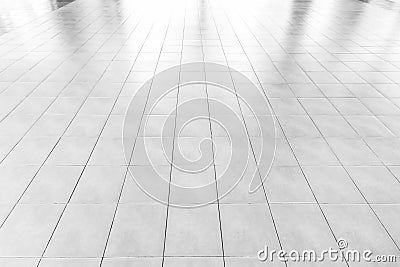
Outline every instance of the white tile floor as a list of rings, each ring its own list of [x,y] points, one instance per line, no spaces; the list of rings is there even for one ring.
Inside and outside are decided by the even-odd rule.
[[[400,3],[381,0],[364,1],[350,0],[88,0],[66,1],[0,0],[0,267],[63,266],[216,266],[399,266],[400,257]],[[276,152],[272,168],[263,186],[254,194],[248,195],[248,184],[254,172],[267,173],[252,161],[245,173],[245,181],[224,198],[202,208],[183,209],[161,204],[146,195],[130,177],[124,155],[122,135],[126,109],[142,84],[161,71],[180,64],[204,61],[227,65],[241,72],[268,95],[276,125]],[[271,249],[321,250],[336,246],[338,238],[345,238],[352,249],[369,249],[376,253],[397,255],[398,262],[384,264],[343,262],[303,263],[259,262],[256,253],[266,245]],[[194,157],[197,152],[192,144],[207,136],[224,147],[226,138],[217,126],[198,124],[184,133],[182,152]],[[190,181],[173,171],[163,156],[158,157],[157,168],[173,182],[193,184],[200,178],[213,181],[223,166],[226,155],[216,154],[212,148],[213,168]],[[204,69],[187,72],[179,70],[168,77],[183,82],[201,76],[213,77],[238,88],[247,86],[240,75]],[[143,160],[144,147],[137,145],[130,161],[138,175],[151,177],[155,170]],[[167,114],[164,105],[145,134],[140,123],[132,126],[138,140],[159,134],[157,126]],[[136,117],[149,114],[145,102],[154,96],[152,90],[148,96],[140,95],[133,104],[139,111]],[[159,195],[172,202],[182,197],[179,193],[156,186]],[[264,102],[255,100],[252,107],[256,109],[259,121],[267,120]],[[215,93],[209,86],[196,88],[194,96],[210,99]],[[166,101],[172,106],[193,96],[182,91]],[[225,113],[211,103],[203,107],[208,117]],[[177,160],[175,145],[176,134],[173,130],[167,134],[172,145],[166,149]],[[249,123],[250,140],[256,147],[261,138]],[[218,196],[224,188],[218,183],[211,194]],[[175,122],[185,119],[187,114],[178,111]],[[244,90],[249,99],[255,95]],[[193,204],[201,197],[194,194]]]

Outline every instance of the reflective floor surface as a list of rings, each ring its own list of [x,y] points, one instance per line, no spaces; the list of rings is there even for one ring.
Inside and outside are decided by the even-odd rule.
[[[40,0],[0,0],[0,267],[117,266],[289,266],[399,266],[400,253],[400,3],[390,1],[322,0],[80,0],[73,1]],[[337,242],[345,250],[371,250],[374,255],[396,255],[398,263],[338,261],[304,262],[259,261],[257,253],[267,246],[269,250],[322,250],[338,247]],[[151,113],[146,103],[157,100],[165,85],[192,81],[191,90],[185,91],[181,85],[173,95],[163,95],[163,103]],[[202,172],[185,171],[183,175],[175,165],[189,162],[179,157],[179,152],[195,162],[203,156],[212,163]],[[219,175],[229,162],[233,167],[228,179],[244,171],[243,180],[225,195]],[[172,183],[178,183],[179,188],[194,188],[205,183],[213,184],[206,201],[191,189],[184,193],[173,189]],[[216,92],[223,87],[201,82],[208,78],[232,86],[234,94],[227,97]],[[273,163],[255,156],[261,142],[274,151]],[[194,115],[203,119],[181,134],[176,125]],[[159,153],[160,144],[156,139],[164,122],[170,119],[172,127],[163,128],[164,154],[172,155],[170,160]],[[255,193],[249,194],[249,185],[254,176],[265,180]],[[240,94],[250,99],[254,114],[246,113]],[[153,178],[160,173],[170,186],[162,187]],[[179,105],[194,99],[201,100],[181,111]],[[214,116],[226,119],[226,128],[219,128]],[[211,103],[231,103],[229,111]],[[232,127],[235,118],[239,118],[244,128]],[[231,68],[221,69],[203,62],[210,62]],[[126,110],[132,110],[131,120],[125,121]],[[244,169],[241,161],[246,158],[244,152],[250,152]],[[158,80],[152,77],[165,70],[165,75]],[[183,64],[197,62],[195,66],[185,69]],[[255,118],[261,127],[254,127],[250,118]],[[143,160],[146,155],[155,159],[150,163]],[[229,146],[229,140],[240,141],[234,146]],[[261,91],[249,91],[253,84]],[[239,157],[230,156],[230,152],[239,153]]]

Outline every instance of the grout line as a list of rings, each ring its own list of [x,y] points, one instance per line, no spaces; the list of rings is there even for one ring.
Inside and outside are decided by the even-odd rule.
[[[16,202],[8,213],[7,215],[0,225],[0,229],[1,229],[11,214],[19,203],[19,202],[30,186],[48,159],[55,148],[58,144],[70,125],[71,125],[78,112],[82,107],[89,96],[90,91],[84,100],[81,104],[78,110],[66,127],[62,134],[57,140],[55,144],[50,151],[47,156],[39,167],[30,181]],[[93,85],[91,91],[93,91],[96,85]],[[48,110],[46,109],[42,115]],[[28,133],[29,130],[28,130],[24,136]],[[64,90],[67,86],[66,86],[62,89]],[[4,159],[0,162],[0,164],[1,164]],[[59,94],[63,93],[61,91]],[[48,108],[51,106],[50,104]],[[73,80],[73,79],[74,78],[70,79]]]
[[[111,236],[112,229],[114,225],[115,220],[118,209],[122,195],[124,187],[126,183],[126,178],[130,175],[129,170],[129,166],[133,156],[136,145],[137,138],[139,137],[140,129],[140,125],[142,125],[142,121],[145,114],[147,104],[151,89],[157,69],[162,52],[163,47],[166,39],[170,23],[169,21],[166,31],[161,47],[158,58],[156,66],[155,66],[152,78],[146,99],[146,102],[143,109],[143,113],[142,113],[136,137],[134,141],[134,142],[131,154],[129,158],[129,162],[128,162],[124,177],[123,183],[119,194],[118,199],[110,227],[107,237],[107,238],[102,255],[101,259],[100,266],[101,267],[105,258],[108,258],[105,256],[109,240]],[[146,38],[147,39],[150,34],[150,30],[149,33]],[[127,80],[128,79],[126,79],[124,83],[125,84]],[[140,53],[139,51],[138,56],[138,58]],[[128,74],[127,78],[130,76]],[[144,45],[145,44],[143,44],[142,49]]]
[[[313,191],[309,182],[296,155],[295,154],[293,149],[285,133],[278,119],[277,118],[277,123],[278,123],[286,140],[299,167],[301,171],[303,176],[305,179],[318,206],[320,211],[321,212],[334,239],[337,241],[337,238],[331,227],[323,210],[314,192]],[[272,109],[272,105],[271,105],[263,87],[260,81],[256,72],[255,71],[251,62],[248,57],[248,59],[250,64],[251,65],[261,87]],[[243,46],[236,33],[235,31],[235,34],[243,50],[247,57],[247,54]],[[257,41],[260,45],[258,38],[255,37],[253,32],[249,29],[253,36]],[[278,237],[278,232],[277,228],[275,228],[277,235]],[[272,210],[270,207],[271,217],[272,215]],[[348,267],[349,265],[346,259],[346,263]],[[245,23],[248,28],[248,25],[245,21]]]
[[[119,96],[123,89],[122,85],[121,88],[110,110],[110,112],[107,116],[107,117],[97,138],[88,158],[72,191],[67,202],[65,204],[60,216],[58,219],[56,224],[44,249],[37,265],[37,267],[40,265],[41,261],[44,256],[49,245],[57,229],[57,228],[61,221],[63,216],[64,215],[68,205],[69,205],[75,191],[85,170],[96,147],[100,139],[102,133],[111,115],[111,113],[115,106],[117,102]],[[76,113],[74,117],[76,117],[79,112],[88,98],[90,94],[94,89],[103,76],[106,72],[108,68],[106,68],[101,76],[95,84],[92,89],[89,93],[84,102],[80,107]],[[139,24],[139,22],[138,22],[132,31],[134,31]],[[113,61],[112,59],[107,66],[110,66]],[[64,132],[60,138],[64,135],[68,128],[67,126],[67,128]],[[110,35],[110,39],[113,35],[117,30],[112,34]],[[122,26],[128,18],[121,24]],[[118,54],[116,52],[115,56]],[[122,45],[121,48],[122,50]]]
[[[358,190],[382,226],[399,251],[400,249],[399,247],[383,223],[380,219],[375,211],[357,185],[341,161],[327,141],[325,137],[310,115],[298,99],[296,96],[297,100],[313,123],[313,124],[320,134],[323,139],[337,159],[341,164],[341,166],[345,171],[347,175],[351,180]],[[395,179],[399,181],[394,175],[370,147],[366,142],[363,137],[358,134],[358,133],[345,117],[336,107],[330,100],[330,98],[326,96],[324,92],[321,90],[322,93],[329,102],[338,112],[339,116],[341,116],[360,137],[367,146],[388,170],[394,177]],[[319,88],[319,86],[313,82],[313,81],[308,75],[306,71],[305,72],[303,68],[300,64],[299,68],[300,67],[311,81],[313,85]],[[314,196],[315,196],[309,183],[303,171],[299,162],[298,162],[304,176]],[[376,117],[373,112],[360,101],[360,103]],[[367,84],[371,85],[376,91],[377,89],[373,85],[367,82]],[[287,139],[289,146],[291,146],[289,140]],[[295,156],[293,149],[292,150],[293,155]],[[344,85],[341,81],[339,84]],[[354,97],[358,99],[357,95]],[[315,198],[319,205],[317,198]],[[325,218],[328,224],[329,224],[326,218]],[[264,26],[261,22],[260,24]],[[322,67],[327,69],[324,66]],[[314,56],[311,54],[313,58]],[[283,128],[282,131],[283,133]],[[297,156],[296,159],[297,161]],[[322,212],[322,207],[321,210]]]
[[[275,232],[280,249],[282,249],[283,248],[281,240],[279,236],[275,219],[273,215],[272,211],[266,192],[264,185],[264,183],[261,176],[259,176],[261,180],[264,194],[268,209]],[[244,119],[241,107],[240,102],[237,96],[235,84],[230,69],[229,71],[233,85],[236,95],[236,97],[242,117],[244,125],[245,125],[247,135],[249,136],[248,131],[245,120]],[[215,19],[214,13],[212,11],[214,24],[216,28],[220,41],[221,46],[225,57],[226,62],[229,68],[229,65],[228,60],[225,52],[217,26]],[[254,159],[256,164],[257,173],[260,175],[260,172],[258,166],[257,160],[251,140],[249,137],[249,141]],[[231,27],[232,28],[235,35],[239,42],[243,52],[245,50],[244,49],[231,23],[230,22]],[[270,105],[268,97],[266,95],[266,98],[272,110],[272,106]],[[230,21],[225,11],[225,15],[226,19],[228,19],[229,23]],[[246,53],[245,53],[248,60],[251,66],[252,66]],[[287,262],[285,262],[285,266],[287,266]]]
[[[215,184],[216,194],[216,198],[218,214],[219,227],[219,231],[221,243],[221,247],[223,264],[224,267],[226,266],[225,256],[224,241],[223,236],[221,212],[220,207],[220,203],[218,187],[218,180],[216,167],[215,160],[216,153],[214,150],[214,146],[212,126],[211,119],[211,113],[209,100],[208,87],[207,82],[205,85],[206,97],[207,101],[208,119],[209,123],[210,137],[212,142],[211,149],[212,147],[213,163],[213,167]],[[207,81],[207,74],[205,66],[205,58],[203,42],[202,34],[201,29],[201,19],[200,10],[201,8],[199,2],[197,6],[198,12],[198,22],[200,26],[200,35],[202,54],[202,58],[203,70],[205,77],[205,81]],[[204,7],[208,9],[208,6]]]
[[[6,153],[6,155],[0,160],[0,164],[6,159],[8,155],[12,153],[12,152],[24,138],[24,137],[28,135],[29,132],[50,108],[56,101],[58,99],[59,99],[64,90],[71,84],[73,80],[79,73],[79,71],[83,69],[90,61],[95,55],[97,53],[94,53],[87,61],[86,63],[82,65],[76,73],[70,80],[66,82],[65,86],[60,91],[54,98],[50,103],[26,131],[13,147],[12,147],[10,151]],[[32,93],[40,86],[41,82],[39,82],[39,83],[21,102],[17,104],[17,106],[12,109],[5,117],[0,120],[0,123],[4,121],[19,105],[23,103],[23,101],[27,99],[31,93]],[[42,82],[44,81],[53,74],[56,69],[64,63],[71,57],[74,55],[72,54],[67,58],[54,69],[50,74],[46,76],[46,78],[42,80]],[[95,32],[88,40],[83,43],[81,47],[83,46],[93,38],[98,32]],[[112,36],[106,40],[105,40],[103,44],[108,41],[111,37]],[[74,51],[74,53],[80,49],[81,48],[79,48]],[[108,25],[105,22],[103,26]],[[71,123],[73,120],[72,118]],[[99,31],[101,30],[100,28]]]
[[[165,256],[167,238],[168,222],[169,217],[170,199],[171,192],[172,174],[174,158],[175,139],[176,131],[176,123],[178,115],[179,92],[179,88],[181,77],[181,68],[183,55],[184,45],[186,22],[187,3],[185,0],[184,9],[184,14],[182,32],[182,36],[180,56],[180,61],[179,66],[180,66],[178,82],[176,100],[175,108],[176,112],[174,122],[174,127],[172,143],[171,162],[170,166],[169,179],[167,205],[165,225],[164,238],[163,244],[162,261],[161,266],[164,267],[165,263],[165,259],[166,255]]]

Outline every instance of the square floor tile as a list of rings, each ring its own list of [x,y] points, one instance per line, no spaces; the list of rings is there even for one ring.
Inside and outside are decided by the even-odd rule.
[[[306,97],[304,98],[311,97],[323,97],[323,95],[319,88],[313,84],[290,84],[290,88],[292,89],[293,93],[296,97],[301,98]]]
[[[389,165],[400,165],[400,139],[396,138],[366,138],[366,141],[372,150],[379,158],[384,164]]]
[[[126,172],[127,167],[121,166],[87,166],[84,171],[77,185],[71,200],[71,203],[88,204],[108,204],[117,203],[120,195],[122,185]]]
[[[207,257],[199,257],[195,258],[185,257],[166,257],[164,262],[164,266],[168,267],[184,267],[186,266],[199,267],[207,265],[210,266],[220,267],[224,266],[224,262],[221,256],[220,258],[214,257],[215,258]]]
[[[400,231],[396,223],[397,222],[399,221],[400,211],[400,205],[372,205],[373,210],[375,211],[378,217],[396,243],[398,244],[400,240]]]
[[[74,119],[71,124],[68,128],[65,134],[65,136],[70,137],[96,137],[100,134],[101,130],[103,127],[106,120],[106,116],[98,115],[77,115]]]
[[[18,165],[22,164],[25,165],[41,165],[45,160],[48,156],[51,151],[57,140],[55,137],[25,137],[19,143],[4,160],[3,164],[7,165],[9,164],[14,165]]]
[[[329,84],[336,83],[340,82],[330,73],[328,72],[307,72],[307,75],[312,79],[314,83],[319,84]]]
[[[399,255],[399,252],[395,245],[370,208],[366,205],[323,205],[323,210],[330,225],[337,238],[342,238],[346,240],[348,244],[348,249],[355,249],[361,251],[368,249],[377,254],[390,254]]]
[[[380,161],[367,145],[361,139],[339,138],[328,138],[327,141],[332,149],[339,159],[343,165],[355,165],[359,166],[364,165],[382,165],[381,161]]]
[[[256,186],[260,185],[261,179],[254,160],[250,159],[247,166],[246,170],[240,169],[243,167],[239,165],[233,165],[227,172],[224,166],[216,166],[216,173],[218,178],[217,182],[219,201],[222,204],[239,204],[262,203],[266,203],[266,198],[262,185],[254,192],[250,192],[250,185],[254,184],[258,182]],[[264,175],[263,180],[268,179]]]
[[[368,84],[350,84],[345,84],[345,86],[351,91],[354,96],[361,98],[361,97],[365,98],[372,97],[382,97],[382,96],[378,91],[377,89],[372,86]]]
[[[275,114],[278,115],[304,115],[306,114],[304,110],[296,99],[288,98],[290,99],[284,98],[274,98],[270,100],[271,102],[272,108]]]
[[[304,167],[302,168],[309,183],[319,203],[337,203],[335,204],[344,203],[365,203],[365,201],[355,185],[353,183],[343,167],[339,166],[322,166],[318,167]]]
[[[165,256],[197,256],[201,255],[206,256],[222,256],[222,245],[218,212],[219,212],[217,205],[208,205],[206,206],[194,209],[186,209],[170,207],[169,209],[167,231],[166,233]]]
[[[357,132],[360,136],[365,137],[392,137],[394,136],[387,127],[376,118],[377,117],[371,116],[349,116],[345,118],[352,126]]]
[[[97,139],[95,138],[73,137],[63,137],[54,149],[49,158],[46,164],[57,165],[85,165],[88,160]]]
[[[362,98],[361,101],[374,115],[400,115],[400,108],[398,107],[389,100],[385,98]]]
[[[339,163],[337,159],[333,153],[324,139],[320,138],[294,138],[289,140],[289,144],[290,143],[296,157],[301,165],[308,166],[313,166],[326,165],[330,166],[339,165]]]
[[[347,171],[369,203],[376,203],[380,204],[384,203],[389,204],[400,204],[400,183],[393,175],[389,170],[384,167],[365,167],[346,167]]]
[[[49,166],[51,165],[42,167],[29,186],[22,198],[20,203],[43,204],[67,203],[84,167],[76,166]]]
[[[344,85],[340,84],[319,84],[318,86],[322,92],[323,92],[326,97],[352,97],[353,95]]]
[[[122,204],[119,205],[107,247],[106,252],[106,257],[151,256],[157,256],[159,257],[163,255],[163,245],[165,234],[166,210],[166,206],[158,204]]]
[[[17,205],[6,222],[5,222],[0,231],[0,255],[4,257],[40,257],[44,251],[58,220],[63,208],[63,205],[24,205]]]
[[[89,165],[123,165],[127,164],[128,160],[125,155],[129,155],[128,147],[124,147],[123,139],[119,138],[99,138],[98,142],[95,147],[89,161]]]
[[[112,205],[103,205],[69,204],[66,209],[57,227],[45,253],[45,257],[101,257],[106,245],[107,237],[110,229],[115,207]]]
[[[27,267],[36,267],[39,261],[39,259],[31,258],[0,258],[0,264],[1,266],[14,267],[18,267],[22,266]]]
[[[8,165],[0,166],[0,204],[14,204],[22,194],[29,184],[32,179],[39,168],[39,166],[20,165],[18,166]]]
[[[338,112],[334,107],[327,99],[323,98],[303,98],[298,100],[300,101],[300,102],[309,115],[338,115]]]
[[[322,133],[323,136],[327,138],[330,137],[357,137],[358,135],[357,134],[350,125],[344,118],[340,116],[322,115],[315,115],[311,117],[314,122],[318,128]]]
[[[371,115],[371,113],[358,99],[354,98],[334,98],[336,99],[331,99],[332,104],[337,108],[342,115]]]
[[[385,124],[385,125],[395,136],[400,137],[400,121],[399,121],[397,116],[379,116],[378,118],[381,122]]]
[[[290,202],[288,203],[303,202],[311,203],[315,202],[315,200],[304,176],[299,167],[273,167],[270,172],[265,182],[264,181],[267,195],[270,202]]]
[[[80,259],[74,258],[43,258],[38,266],[43,267],[74,267],[85,266],[90,267],[99,266],[100,262],[100,259],[92,258],[84,258]]]
[[[157,267],[161,266],[162,262],[162,258],[157,258],[153,257],[145,258],[137,257],[139,258],[130,258],[132,257],[126,258],[121,258],[104,258],[101,266],[106,267],[125,267],[138,266],[153,267]]]
[[[287,137],[306,137],[310,138],[321,137],[320,133],[318,131],[313,123],[308,116],[279,116],[278,119]]]
[[[222,238],[224,242],[224,251],[226,256],[243,256],[250,257],[255,256],[256,253],[266,245],[267,245],[271,248],[279,250],[279,245],[267,204],[253,204],[249,205],[245,204],[245,205],[220,205],[222,232]]]
[[[282,246],[284,250],[289,251],[295,249],[299,251],[312,249],[318,251],[335,246],[335,240],[321,211],[316,204],[272,204],[271,207],[277,229]],[[297,223],[300,221],[301,219],[301,223]]]
[[[266,261],[261,261],[257,258],[253,257],[226,257],[225,260],[225,266],[230,267],[259,267],[266,266],[277,267],[281,267],[285,266],[285,263],[275,259],[271,262],[270,263],[269,259]],[[266,248],[260,248],[260,250],[264,249]]]

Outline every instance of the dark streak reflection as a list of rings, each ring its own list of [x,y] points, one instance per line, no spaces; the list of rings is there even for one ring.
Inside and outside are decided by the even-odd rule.
[[[293,4],[291,10],[288,24],[288,28],[286,30],[286,39],[284,48],[290,53],[296,50],[299,46],[299,44],[304,37],[305,33],[305,30],[307,26],[307,20],[310,15],[311,8],[313,4],[313,0],[293,0]]]
[[[50,0],[50,2],[51,10],[53,11],[65,6],[66,5],[71,3],[75,1],[76,0]]]

